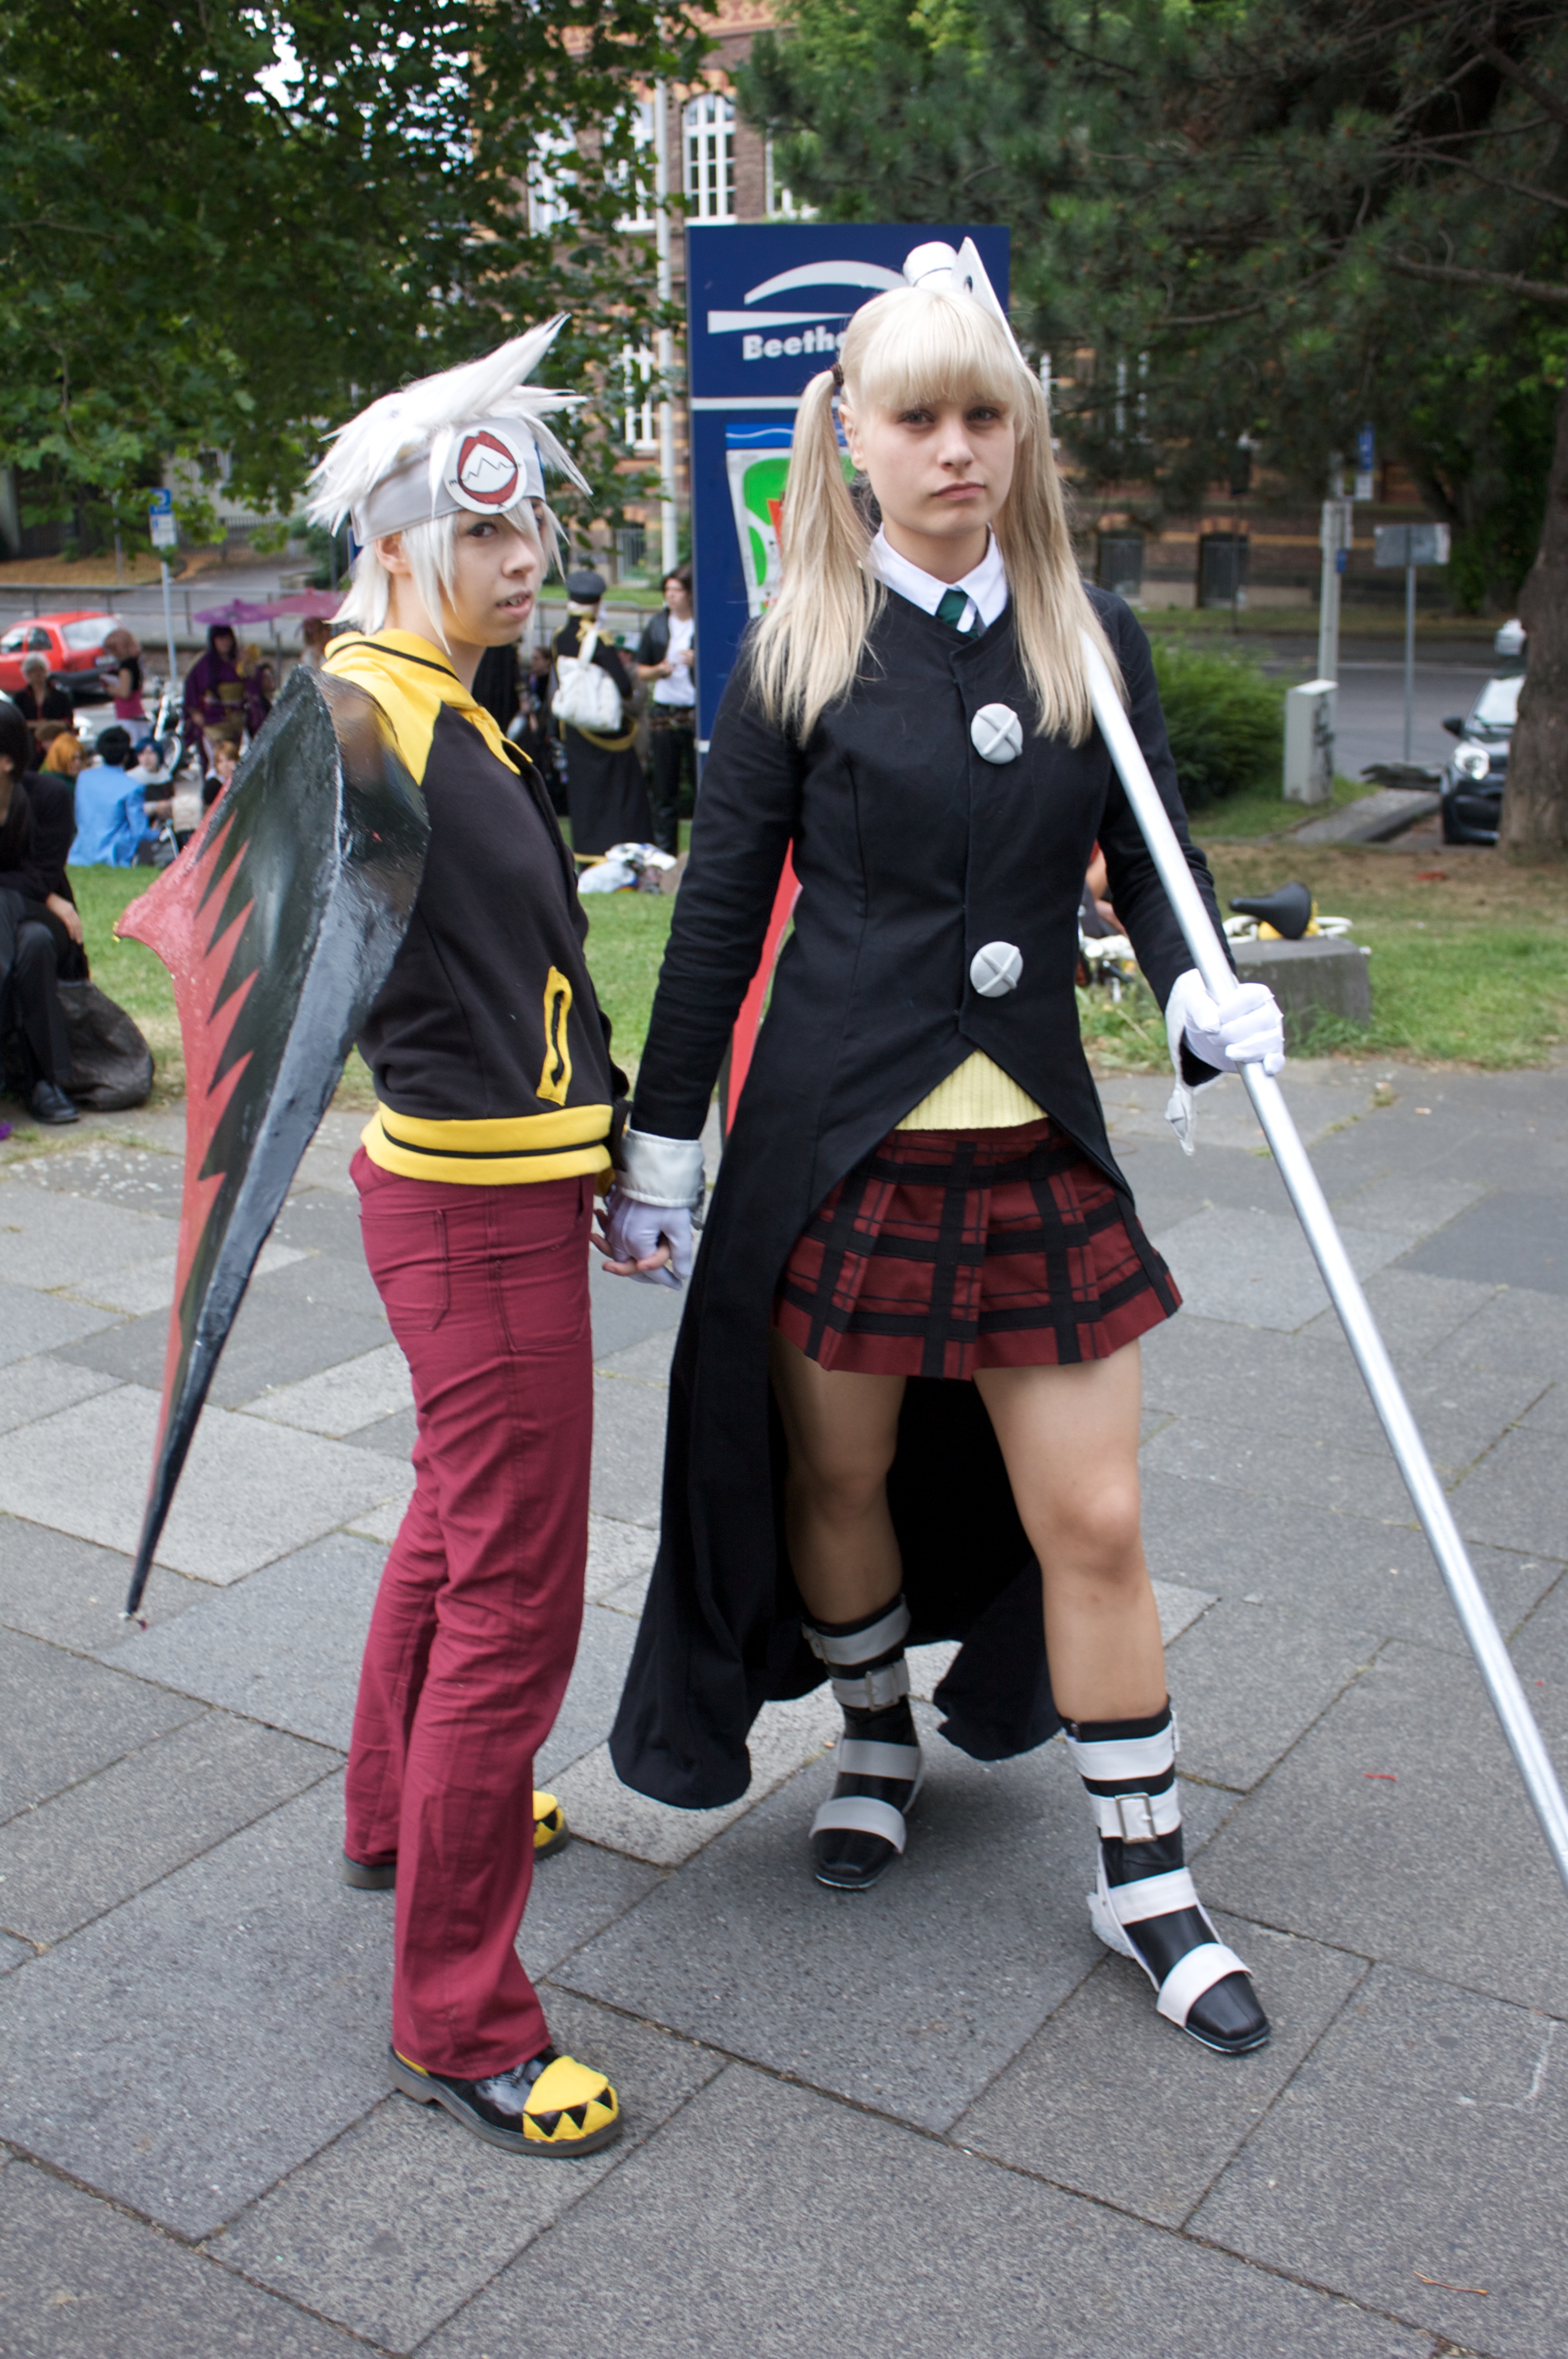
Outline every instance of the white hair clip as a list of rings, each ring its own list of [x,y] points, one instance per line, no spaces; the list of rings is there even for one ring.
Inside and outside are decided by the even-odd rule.
[[[910,251],[902,267],[906,283],[971,296],[1000,323],[1022,360],[1007,312],[996,294],[972,237],[967,237],[957,251],[944,241],[931,241]]]

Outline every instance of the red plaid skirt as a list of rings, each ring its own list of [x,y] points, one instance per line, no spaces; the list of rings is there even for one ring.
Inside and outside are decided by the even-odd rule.
[[[1107,1357],[1175,1311],[1181,1299],[1165,1266],[1107,1180],[1048,1119],[973,1134],[893,1131],[834,1188],[793,1247],[774,1307],[776,1330],[826,1369],[964,1380],[988,1367],[1066,1364]]]

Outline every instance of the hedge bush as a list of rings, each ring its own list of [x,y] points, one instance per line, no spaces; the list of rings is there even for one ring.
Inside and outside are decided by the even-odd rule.
[[[1152,642],[1152,660],[1184,801],[1189,810],[1261,785],[1278,786],[1281,772],[1284,686],[1265,677],[1254,662],[1241,656],[1173,641]]]

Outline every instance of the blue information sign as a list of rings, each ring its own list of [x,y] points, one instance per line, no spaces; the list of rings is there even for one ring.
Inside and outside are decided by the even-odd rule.
[[[941,239],[957,248],[971,235],[1000,301],[1008,298],[1009,233],[1004,229],[900,224],[795,224],[732,225],[692,223],[687,231],[692,534],[696,594],[699,743],[705,747],[741,635],[750,618],[762,611],[777,576],[777,511],[782,499],[795,408],[808,378],[832,364],[851,312],[885,289],[903,284],[903,259],[918,245]]]

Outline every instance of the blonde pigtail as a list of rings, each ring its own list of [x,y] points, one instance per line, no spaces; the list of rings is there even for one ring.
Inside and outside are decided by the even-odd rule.
[[[808,382],[797,413],[780,528],[781,587],[756,631],[751,652],[752,676],[763,710],[771,721],[804,739],[826,707],[840,700],[852,686],[865,641],[884,594],[870,563],[871,536],[846,484],[833,413],[835,375],[826,370]]]

